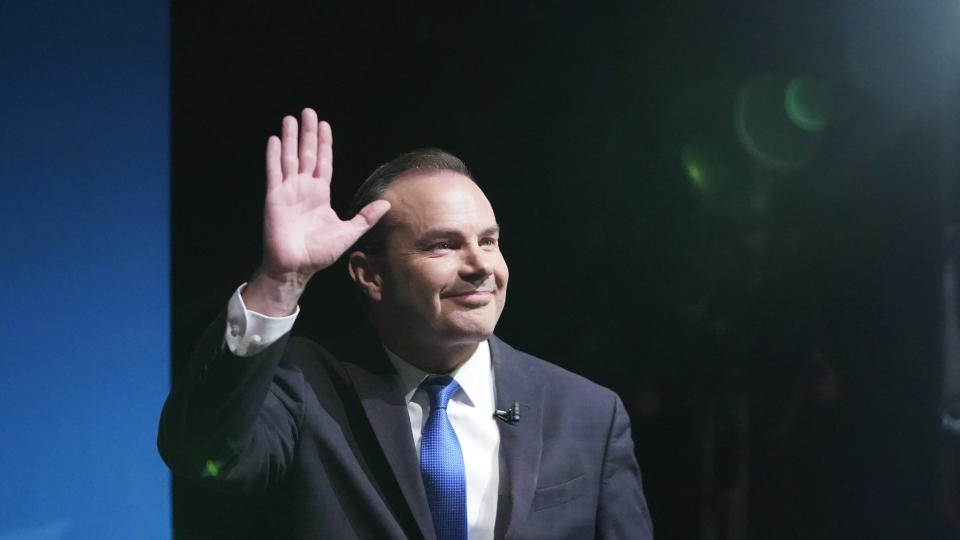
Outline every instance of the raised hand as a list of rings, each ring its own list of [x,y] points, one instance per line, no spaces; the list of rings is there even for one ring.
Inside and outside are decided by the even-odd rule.
[[[268,315],[280,316],[292,313],[307,282],[313,274],[333,264],[357,239],[374,225],[390,208],[389,202],[381,200],[371,202],[350,220],[342,221],[330,205],[330,187],[332,172],[332,135],[328,122],[318,122],[316,113],[308,108],[303,110],[298,141],[297,122],[291,115],[283,119],[281,138],[270,136],[266,150],[266,170],[267,184],[264,221],[263,260],[259,269],[244,291],[243,298],[249,309]]]

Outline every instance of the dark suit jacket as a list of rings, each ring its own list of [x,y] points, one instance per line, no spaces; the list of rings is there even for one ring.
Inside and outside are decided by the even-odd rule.
[[[160,422],[158,446],[165,461],[178,474],[227,489],[264,496],[279,537],[292,539],[407,538],[435,539],[405,403],[394,383],[394,371],[371,329],[331,352],[311,341],[287,336],[251,358],[234,357],[223,345],[223,316],[210,327],[168,398]],[[496,526],[496,538],[653,538],[634,453],[628,417],[619,398],[611,391],[511,347],[493,336],[490,341],[498,409],[520,402],[521,421],[515,424],[500,423],[500,488]]]

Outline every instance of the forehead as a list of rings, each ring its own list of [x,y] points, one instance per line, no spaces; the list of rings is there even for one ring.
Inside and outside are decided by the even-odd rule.
[[[475,229],[485,229],[496,225],[496,219],[492,207],[480,188],[472,180],[461,174],[446,170],[422,174],[410,175],[399,179],[389,186],[384,194],[383,198],[391,202],[391,209],[388,214],[392,228],[405,229],[415,234],[419,234],[438,228],[461,230],[468,233]]]

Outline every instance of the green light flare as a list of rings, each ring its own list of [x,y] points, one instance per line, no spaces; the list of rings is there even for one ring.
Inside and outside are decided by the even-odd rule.
[[[701,193],[711,194],[720,191],[726,183],[728,175],[728,168],[719,152],[708,146],[696,143],[688,143],[681,149],[681,162],[683,169],[694,187]]]
[[[207,460],[205,465],[205,469],[203,473],[203,477],[218,477],[220,470],[221,462],[216,462],[212,460]]]
[[[703,185],[704,181],[704,176],[698,165],[694,164],[687,164],[687,170],[688,174],[696,185]]]
[[[785,92],[784,105],[788,118],[798,127],[809,132],[820,132],[828,125],[830,113],[829,96],[826,84],[809,78],[798,77],[789,81]]]
[[[780,173],[788,173],[798,169],[810,161],[818,152],[820,141],[819,132],[812,132],[801,129],[788,116],[784,108],[784,94],[788,82],[773,75],[761,75],[743,85],[737,93],[734,117],[735,129],[741,145],[754,160],[766,169]]]

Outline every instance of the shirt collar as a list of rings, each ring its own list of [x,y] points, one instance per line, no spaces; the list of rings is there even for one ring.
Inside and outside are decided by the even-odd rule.
[[[479,345],[471,357],[459,367],[448,375],[457,381],[465,398],[464,402],[470,405],[474,405],[479,401],[483,401],[482,397],[490,393],[491,369],[490,349],[488,341],[484,340]],[[406,361],[384,346],[384,350],[397,373],[397,379],[401,392],[408,403],[412,400],[415,393],[423,381],[431,375]],[[454,397],[461,394],[459,391]]]

